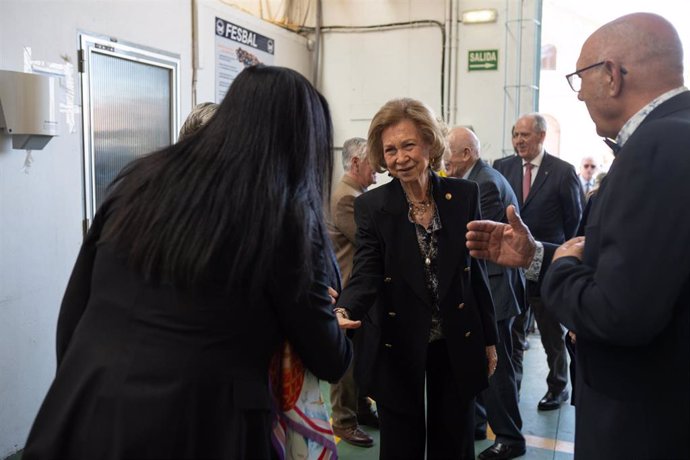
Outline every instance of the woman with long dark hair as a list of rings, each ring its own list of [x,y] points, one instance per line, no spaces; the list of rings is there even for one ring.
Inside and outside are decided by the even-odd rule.
[[[58,368],[56,376],[31,430],[23,458],[123,459],[128,458],[270,458],[269,360],[286,338],[310,370],[320,379],[337,380],[348,367],[352,352],[332,313],[328,287],[336,282],[322,209],[330,188],[332,164],[332,132],[327,103],[301,75],[285,68],[257,66],[246,69],[236,78],[214,116],[196,132],[177,143],[129,164],[118,176],[83,245],[63,299],[57,331]]]

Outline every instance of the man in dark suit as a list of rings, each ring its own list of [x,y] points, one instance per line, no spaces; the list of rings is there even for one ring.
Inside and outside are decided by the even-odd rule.
[[[526,450],[524,437],[521,432],[522,422],[519,410],[514,368],[511,363],[512,347],[511,329],[514,318],[524,306],[525,296],[524,277],[519,269],[503,267],[491,262],[487,262],[487,271],[494,304],[499,340],[496,346],[498,359],[496,371],[489,381],[489,388],[483,391],[477,398],[475,420],[477,426],[474,437],[486,438],[487,420],[496,436],[495,443],[479,454],[479,459],[484,460],[508,459],[524,455]],[[480,158],[480,142],[475,133],[464,127],[455,127],[448,135],[450,155],[447,162],[447,171],[449,176],[470,180],[478,183],[480,191],[480,204],[482,217],[506,223],[505,209],[510,205],[518,206],[517,199],[512,189],[505,178]]]
[[[690,229],[687,207],[690,191],[687,182],[690,172],[690,94],[683,84],[683,55],[681,42],[673,26],[662,17],[647,13],[636,13],[616,19],[594,32],[584,43],[575,72],[567,76],[579,99],[584,101],[600,136],[616,139],[618,153],[591,206],[584,238],[573,239],[557,249],[547,243],[540,249],[510,208],[508,213],[510,225],[483,221],[468,224],[468,244],[472,255],[512,266],[538,266],[542,258],[543,293],[547,307],[562,323],[577,333],[577,386],[575,459],[673,459],[688,458],[687,431],[690,426],[690,245],[686,244]]]
[[[537,239],[556,244],[561,244],[575,235],[582,212],[582,194],[579,181],[572,165],[545,152],[543,146],[546,133],[546,121],[540,114],[532,113],[520,117],[514,125],[513,140],[518,155],[503,162],[501,171],[511,185],[521,204],[521,215],[527,225]],[[538,410],[556,410],[569,397],[566,389],[568,377],[567,356],[564,339],[565,332],[561,325],[549,312],[545,311],[539,292],[539,284],[532,282],[528,282],[528,298],[530,306],[533,310],[546,354],[549,371],[547,378],[548,390],[538,405]],[[519,353],[516,360],[518,380],[522,375],[522,357]],[[525,327],[525,324],[519,324],[514,327]]]
[[[533,310],[526,304],[522,310],[515,318],[512,327],[511,332],[513,344],[513,351],[511,357],[515,373],[518,395],[520,391],[523,369],[522,365],[524,352],[529,349],[529,342],[527,339],[528,332],[533,331],[535,322]],[[505,177],[505,166],[514,158],[518,156],[517,143],[519,139],[515,134],[515,126],[511,126],[511,142],[514,154],[494,160],[491,166]]]

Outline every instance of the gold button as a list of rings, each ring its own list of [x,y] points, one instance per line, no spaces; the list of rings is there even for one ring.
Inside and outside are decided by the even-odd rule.
[[[470,267],[469,266],[464,268],[464,272],[468,272],[470,271]]]
[[[389,313],[388,311],[388,315],[391,317],[395,317],[396,316],[396,312],[391,311]]]
[[[452,194],[450,193],[446,193],[445,195],[445,199],[448,200],[450,200],[452,198]]]
[[[458,306],[458,309],[463,309],[465,305],[464,303],[460,303]]]
[[[392,344],[388,343],[386,343],[383,345],[387,348],[392,348]]]
[[[471,334],[471,331],[467,331],[465,334],[465,338],[469,338]]]
[[[385,283],[390,283],[392,280],[392,278],[390,277],[385,277],[384,280]]]

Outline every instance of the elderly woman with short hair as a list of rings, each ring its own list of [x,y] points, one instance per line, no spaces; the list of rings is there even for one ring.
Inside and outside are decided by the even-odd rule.
[[[492,301],[483,264],[469,256],[465,243],[466,223],[480,217],[478,185],[469,181],[439,177],[436,172],[447,149],[444,126],[427,105],[412,99],[398,99],[387,102],[376,114],[370,126],[368,140],[369,160],[379,173],[387,170],[393,178],[391,182],[361,195],[355,202],[357,248],[352,276],[335,309],[342,328],[360,328],[355,334],[355,374],[364,391],[376,400],[380,419],[380,459],[425,458],[430,459],[474,459],[473,397],[488,385],[488,378],[496,367],[496,331]]]

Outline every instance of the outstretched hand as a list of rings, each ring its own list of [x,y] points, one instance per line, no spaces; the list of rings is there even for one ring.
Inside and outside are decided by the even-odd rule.
[[[472,257],[488,260],[503,266],[528,268],[532,261],[536,250],[536,243],[528,228],[521,219],[513,205],[509,205],[506,210],[508,224],[487,220],[472,221],[467,224],[466,245]]]

